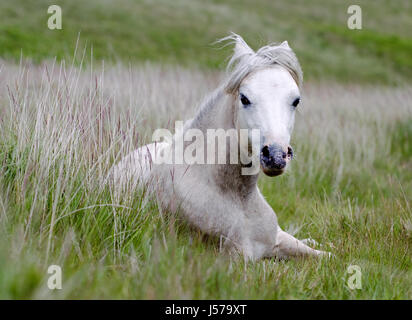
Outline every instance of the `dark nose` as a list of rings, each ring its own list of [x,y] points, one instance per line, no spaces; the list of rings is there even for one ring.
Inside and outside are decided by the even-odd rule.
[[[273,144],[271,145],[266,145],[262,148],[261,153],[261,161],[264,166],[269,169],[273,169],[280,170],[284,169],[287,163],[286,161],[288,157],[291,158],[293,157],[293,151],[291,147],[288,147],[288,151],[286,153],[278,144]]]

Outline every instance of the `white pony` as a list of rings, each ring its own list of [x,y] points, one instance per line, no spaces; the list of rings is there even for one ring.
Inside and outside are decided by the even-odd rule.
[[[258,174],[243,175],[241,170],[250,165],[241,163],[207,164],[190,163],[176,164],[158,164],[157,157],[173,153],[178,140],[182,138],[188,130],[193,129],[205,135],[208,129],[240,130],[245,129],[259,129],[261,136],[257,144],[250,137],[245,148],[238,144],[239,152],[249,152],[252,147],[259,148],[260,169],[267,175],[274,176],[281,175],[294,155],[289,143],[294,123],[295,112],[300,100],[300,87],[302,80],[302,73],[298,60],[286,41],[279,45],[267,45],[254,52],[239,35],[232,34],[222,40],[235,44],[234,53],[229,63],[227,79],[214,93],[207,98],[194,118],[186,122],[183,129],[175,133],[171,142],[154,143],[141,147],[124,158],[113,169],[114,186],[119,190],[126,184],[144,184],[155,191],[161,206],[167,210],[177,210],[191,224],[208,234],[216,235],[224,239],[224,246],[232,251],[241,252],[246,259],[257,260],[265,257],[320,256],[329,253],[313,249],[284,231],[279,227],[276,214],[265,200],[257,186]],[[231,155],[227,149],[227,159]]]

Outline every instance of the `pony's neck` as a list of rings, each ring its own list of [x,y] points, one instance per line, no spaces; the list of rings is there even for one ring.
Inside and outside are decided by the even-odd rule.
[[[184,131],[188,129],[200,129],[206,138],[207,129],[222,129],[227,130],[232,129],[236,129],[235,122],[235,112],[234,99],[230,94],[226,93],[222,86],[213,92],[205,101],[201,106],[198,112],[192,121],[187,126]],[[207,165],[216,183],[223,192],[233,192],[237,194],[242,195],[242,199],[246,199],[248,194],[256,189],[258,175],[243,175],[242,172],[244,165],[240,163],[240,155],[238,164],[230,164],[229,159],[230,148],[226,145],[226,164]],[[207,143],[205,143],[205,148],[207,147]],[[204,151],[206,155],[207,150]]]
[[[208,96],[202,104],[199,110],[192,121],[186,129],[193,128],[199,129],[206,134],[206,129],[224,129],[226,130],[235,128],[234,119],[234,114],[233,101],[231,96],[227,94],[222,86],[216,89],[212,94]]]

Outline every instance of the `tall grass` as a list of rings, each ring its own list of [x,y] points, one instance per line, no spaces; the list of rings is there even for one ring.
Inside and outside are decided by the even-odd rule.
[[[190,228],[176,216],[163,212],[141,189],[115,199],[112,191],[102,183],[112,165],[127,153],[150,140],[152,130],[192,116],[200,99],[217,85],[222,78],[221,73],[159,66],[149,64],[131,68],[120,65],[79,68],[55,62],[33,65],[24,62],[14,65],[2,62],[0,77],[0,297],[5,298],[412,298],[412,276],[411,267],[412,221],[410,201],[412,187],[411,158],[412,89],[409,85],[401,88],[346,86],[327,83],[309,83],[305,88],[303,104],[297,120],[293,144],[296,150],[296,159],[288,173],[275,179],[261,178],[260,185],[263,193],[278,214],[280,225],[300,238],[312,237],[337,256],[331,261],[306,260],[246,262],[230,258],[221,253],[218,241]],[[51,264],[61,265],[63,272],[63,289],[52,291],[47,288],[47,267]],[[361,291],[347,288],[347,267],[350,263],[360,265],[363,274]]]

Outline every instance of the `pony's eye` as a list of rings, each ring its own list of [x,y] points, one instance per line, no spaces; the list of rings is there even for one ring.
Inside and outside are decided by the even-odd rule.
[[[248,98],[242,94],[240,94],[240,98],[241,102],[244,106],[247,106],[251,104]]]
[[[296,98],[292,104],[292,106],[296,108],[300,101],[300,98]]]

